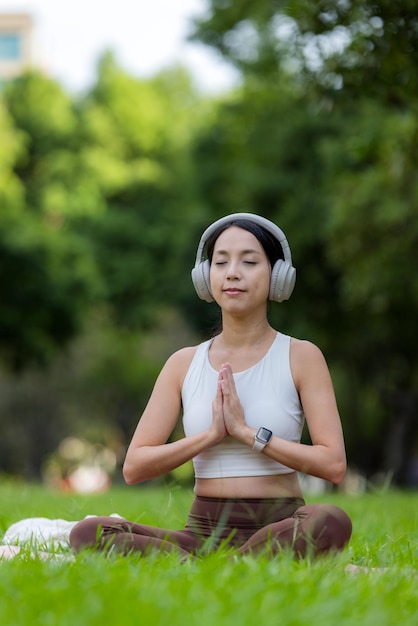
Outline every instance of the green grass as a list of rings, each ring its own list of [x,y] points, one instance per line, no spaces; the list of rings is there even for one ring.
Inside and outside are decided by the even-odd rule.
[[[301,626],[307,624],[318,626],[396,626],[415,626],[418,622],[418,570],[418,538],[418,493],[385,492],[357,496],[329,495],[325,498],[307,498],[308,502],[326,500],[342,506],[353,518],[354,532],[349,548],[342,554],[309,561],[296,562],[287,556],[273,561],[248,556],[232,562],[225,552],[208,555],[200,561],[180,563],[174,555],[131,556],[127,558],[97,554],[81,554],[69,562],[29,559],[27,552],[12,560],[0,562],[0,623],[9,626],[128,626],[132,625],[191,626]],[[0,536],[11,523],[26,517],[80,519],[88,514],[108,514],[116,512],[128,518],[162,526],[179,527],[183,525],[193,493],[178,488],[118,487],[103,495],[81,496],[51,492],[41,487],[7,483],[0,486]],[[344,568],[351,563],[364,566],[389,569],[351,574]]]

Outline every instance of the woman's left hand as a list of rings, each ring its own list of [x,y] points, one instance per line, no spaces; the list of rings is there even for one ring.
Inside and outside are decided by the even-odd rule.
[[[233,376],[232,369],[229,363],[223,364],[219,373],[219,379],[223,402],[223,413],[224,421],[228,434],[237,439],[242,439],[244,430],[249,428],[245,422],[244,415],[244,411],[236,390],[235,382]]]

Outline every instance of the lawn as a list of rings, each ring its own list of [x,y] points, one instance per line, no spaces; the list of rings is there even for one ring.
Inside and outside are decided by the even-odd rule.
[[[231,562],[226,551],[209,555],[200,560],[181,564],[174,555],[131,556],[127,558],[97,554],[82,554],[69,561],[30,559],[27,552],[10,561],[0,561],[0,623],[9,626],[126,626],[142,624],[153,626],[248,626],[301,626],[307,624],[318,626],[396,626],[416,626],[418,622],[418,492],[389,492],[353,496],[330,494],[325,499],[343,507],[353,519],[354,531],[349,548],[341,555],[297,562],[287,556],[270,562],[263,557],[246,557]],[[183,525],[192,496],[191,492],[179,488],[115,487],[106,494],[91,496],[55,493],[42,487],[0,482],[0,537],[10,524],[25,517],[43,517],[76,520],[88,514],[118,513],[128,518],[163,526],[179,527]],[[346,571],[350,563],[370,568],[355,574]],[[325,500],[323,496],[307,498],[308,502]]]

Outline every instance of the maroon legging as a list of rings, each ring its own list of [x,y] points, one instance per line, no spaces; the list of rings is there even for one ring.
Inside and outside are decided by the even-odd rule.
[[[343,510],[333,505],[323,504],[305,505],[303,498],[249,499],[226,499],[195,497],[190,510],[185,528],[181,530],[169,530],[132,522],[116,517],[91,517],[78,522],[71,531],[70,542],[75,551],[90,548],[102,550],[114,550],[127,554],[134,552],[146,553],[152,550],[167,552],[175,551],[183,557],[213,551],[223,545],[232,547],[240,554],[255,554],[264,553],[272,557],[285,550],[292,550],[296,558],[313,555],[342,550],[349,540],[352,532],[351,520]]]

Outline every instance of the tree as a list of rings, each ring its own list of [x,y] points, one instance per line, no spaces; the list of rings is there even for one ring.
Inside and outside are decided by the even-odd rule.
[[[168,70],[148,81],[138,80],[123,72],[109,53],[99,63],[97,83],[83,99],[73,102],[57,83],[38,73],[28,73],[10,84],[2,96],[12,126],[5,134],[11,149],[4,153],[5,178],[1,193],[10,198],[10,209],[0,215],[0,252],[2,259],[0,282],[5,299],[0,347],[6,363],[17,368],[33,362],[47,361],[56,349],[60,350],[80,332],[84,320],[94,307],[105,305],[116,323],[138,330],[153,324],[158,309],[175,282],[195,204],[194,188],[191,179],[190,142],[206,108],[196,106],[198,100],[189,76],[180,67]]]
[[[418,19],[415,0],[396,2],[389,0],[351,0],[347,1],[321,0],[260,0],[256,3],[243,0],[236,2],[221,0],[208,0],[209,13],[196,21],[192,37],[216,48],[229,60],[246,73],[253,71],[263,75],[275,73],[279,64],[285,64],[291,71],[303,73],[303,79],[312,80],[322,92],[346,100],[349,93],[357,97],[370,96],[388,106],[414,106],[414,96],[418,88],[418,51],[416,46]]]
[[[149,81],[140,81],[120,69],[112,55],[106,54],[99,65],[97,82],[80,107],[82,135],[88,158],[95,161],[100,178],[105,209],[100,215],[84,216],[77,220],[77,226],[91,242],[93,253],[102,272],[106,291],[105,297],[112,310],[116,322],[131,328],[149,326],[155,318],[155,310],[162,302],[170,300],[188,232],[187,226],[195,207],[195,195],[191,177],[190,146],[194,130],[200,123],[202,112],[197,105],[198,100],[189,77],[182,69],[167,70]]]
[[[4,92],[4,104],[10,124],[4,133],[5,141],[0,150],[0,169],[3,173],[0,183],[0,194],[4,200],[0,214],[0,286],[3,304],[0,310],[0,346],[3,362],[13,369],[19,369],[30,362],[44,362],[80,330],[85,309],[94,298],[98,282],[98,278],[86,245],[74,232],[68,232],[61,221],[55,219],[43,202],[45,186],[43,166],[62,150],[62,144],[70,131],[70,108],[63,94],[55,84],[39,75],[29,74],[18,79]],[[49,108],[52,115],[44,115]]]
[[[21,182],[14,172],[14,167],[15,163],[23,149],[23,142],[22,137],[15,128],[12,120],[2,102],[0,100],[0,133],[2,140],[0,144],[0,205],[2,208],[2,212],[18,210],[21,206],[23,201],[23,188]]]

